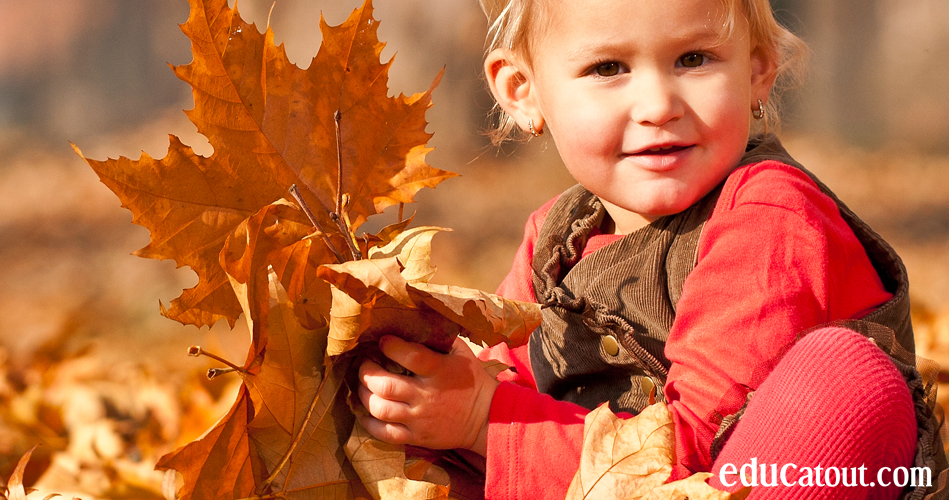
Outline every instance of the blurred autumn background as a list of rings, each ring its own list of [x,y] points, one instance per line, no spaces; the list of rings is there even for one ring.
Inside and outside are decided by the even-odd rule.
[[[148,243],[148,235],[68,145],[76,142],[88,158],[164,156],[171,132],[205,156],[212,151],[181,111],[192,107],[190,88],[167,67],[191,61],[189,42],[176,26],[188,18],[187,0],[0,0],[0,279],[0,478],[7,479],[22,454],[41,442],[27,471],[26,485],[83,498],[161,498],[162,473],[151,472],[157,457],[197,437],[231,406],[237,377],[204,378],[211,361],[186,357],[187,347],[197,344],[230,359],[242,360],[249,338],[241,323],[232,331],[223,324],[201,331],[161,317],[159,307],[196,282],[194,274],[171,263],[136,258],[130,253]],[[782,20],[809,43],[814,52],[807,84],[788,97],[783,137],[790,152],[825,180],[850,205],[897,248],[907,264],[912,284],[918,352],[949,368],[949,117],[949,63],[949,4],[943,0],[774,0]],[[553,144],[544,139],[496,150],[484,137],[492,104],[479,69],[486,23],[475,0],[377,0],[375,17],[381,21],[379,38],[388,44],[383,59],[398,53],[390,74],[391,93],[425,91],[442,66],[446,71],[428,114],[435,150],[427,157],[431,165],[463,174],[418,196],[416,223],[452,227],[435,242],[436,282],[494,290],[506,272],[529,212],[573,183],[560,164]],[[263,28],[268,21],[293,62],[305,67],[319,48],[319,13],[336,25],[361,3],[356,0],[240,0],[241,15]],[[375,228],[396,218],[382,214]]]

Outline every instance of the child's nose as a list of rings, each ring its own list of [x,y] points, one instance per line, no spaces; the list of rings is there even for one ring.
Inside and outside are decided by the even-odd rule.
[[[639,124],[659,127],[682,116],[683,112],[683,106],[676,90],[675,84],[667,80],[663,75],[655,74],[647,74],[641,76],[631,90],[632,94],[631,119]]]

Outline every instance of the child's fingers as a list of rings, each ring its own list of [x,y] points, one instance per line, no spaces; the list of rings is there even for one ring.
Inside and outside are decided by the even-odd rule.
[[[388,443],[395,444],[406,444],[410,443],[411,433],[404,425],[389,422],[385,422],[368,415],[357,415],[357,418],[362,426],[374,437]]]
[[[390,423],[403,423],[410,417],[411,407],[403,402],[390,400],[375,394],[364,385],[360,385],[358,389],[359,398],[363,405],[373,417],[379,420]]]
[[[405,402],[409,402],[410,397],[413,393],[412,382],[410,378],[389,372],[378,364],[370,360],[366,360],[359,366],[358,378],[362,387],[367,388],[370,392],[387,400]]]
[[[384,355],[408,370],[420,376],[429,376],[435,371],[441,360],[442,355],[420,344],[406,341],[396,336],[387,335],[380,338],[379,345]]]

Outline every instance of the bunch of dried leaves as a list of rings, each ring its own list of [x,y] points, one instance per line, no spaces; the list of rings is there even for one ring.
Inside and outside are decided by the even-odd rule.
[[[210,374],[237,373],[244,382],[230,411],[201,438],[161,458],[158,469],[179,471],[184,477],[180,498],[354,498],[428,491],[423,498],[448,498],[447,473],[423,458],[406,462],[404,448],[379,444],[356,429],[348,398],[347,373],[383,333],[396,333],[444,352],[459,332],[476,342],[521,344],[540,320],[536,304],[518,304],[478,291],[431,285],[430,241],[437,228],[410,229],[400,210],[422,187],[433,187],[454,174],[429,166],[425,115],[433,90],[411,96],[388,97],[387,64],[380,63],[376,23],[369,1],[339,27],[320,22],[324,38],[320,51],[305,71],[290,63],[269,28],[262,34],[224,0],[191,0],[191,15],[182,28],[192,41],[193,62],[173,70],[192,87],[195,106],[187,115],[215,149],[212,157],[199,156],[172,135],[166,157],[87,161],[151,235],[151,243],[136,254],[190,266],[200,281],[161,311],[167,317],[200,327],[224,319],[232,326],[243,312],[253,337],[246,360]],[[356,233],[366,219],[398,204],[400,221],[373,235]],[[215,356],[193,346],[191,354]]]

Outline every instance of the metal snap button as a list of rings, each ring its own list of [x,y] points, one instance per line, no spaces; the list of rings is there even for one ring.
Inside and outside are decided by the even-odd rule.
[[[656,390],[656,385],[650,377],[646,376],[642,376],[640,380],[641,387],[643,394],[650,395],[655,388]]]
[[[604,350],[608,355],[612,356],[616,356],[619,354],[620,348],[619,344],[617,340],[614,336],[610,335],[606,335],[601,338],[601,344]]]

